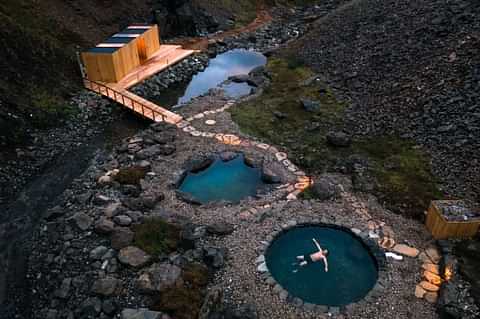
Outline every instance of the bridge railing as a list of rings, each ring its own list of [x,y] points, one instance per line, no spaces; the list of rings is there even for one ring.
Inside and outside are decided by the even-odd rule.
[[[165,121],[165,115],[147,105],[142,103],[135,100],[123,93],[108,86],[101,83],[84,78],[83,81],[86,88],[92,91],[108,97],[117,102],[132,110],[141,114],[145,117],[152,119],[156,122],[162,120],[160,121]]]

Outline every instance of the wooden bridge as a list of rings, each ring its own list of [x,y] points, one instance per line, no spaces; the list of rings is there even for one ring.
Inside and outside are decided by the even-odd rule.
[[[198,51],[192,50],[184,50],[180,45],[159,45],[158,40],[158,30],[156,26],[137,25],[131,26],[88,51],[81,53],[84,64],[81,71],[85,74],[83,83],[86,88],[109,98],[143,116],[156,122],[164,122],[175,124],[182,121],[182,117],[127,90],[135,85],[175,64]],[[82,69],[85,64],[86,72]]]

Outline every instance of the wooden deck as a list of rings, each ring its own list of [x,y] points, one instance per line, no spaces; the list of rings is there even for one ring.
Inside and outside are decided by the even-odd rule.
[[[161,45],[160,50],[155,53],[152,57],[143,64],[133,70],[117,83],[113,83],[117,88],[127,89],[162,71],[172,65],[173,65],[198,51],[192,50],[184,50],[180,45]]]
[[[161,45],[161,48],[148,60],[142,65],[136,68],[129,73],[117,83],[104,83],[84,79],[84,86],[88,89],[105,96],[143,116],[157,122],[164,122],[174,124],[181,122],[183,119],[181,116],[143,98],[127,90],[133,86],[177,63],[196,52],[195,50],[185,50],[177,45]]]

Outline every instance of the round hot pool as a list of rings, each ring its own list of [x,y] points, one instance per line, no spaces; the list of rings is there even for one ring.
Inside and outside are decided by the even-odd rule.
[[[261,177],[261,171],[259,168],[251,167],[245,163],[245,157],[241,154],[237,154],[233,159],[227,160],[223,160],[220,158],[215,158],[210,165],[201,171],[193,172],[188,172],[179,187],[179,190],[190,195],[197,201],[203,204],[210,202],[225,200],[231,202],[239,202],[240,200],[249,196],[255,196],[259,187],[263,184]]]
[[[267,249],[265,256],[268,269],[273,277],[291,296],[299,298],[305,302],[321,305],[334,306],[342,306],[361,300],[374,286],[378,277],[378,270],[377,263],[369,249],[358,236],[343,228],[323,225],[315,226],[308,225],[295,227],[279,234]],[[322,248],[327,250],[328,272],[325,271],[324,261],[313,262],[308,258],[312,253],[319,252],[313,240],[315,238]],[[306,256],[307,261],[306,265],[299,265],[303,261],[296,256]]]

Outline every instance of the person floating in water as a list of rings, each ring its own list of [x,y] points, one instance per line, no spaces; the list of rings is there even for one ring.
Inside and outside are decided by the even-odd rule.
[[[325,268],[325,272],[328,272],[328,262],[327,257],[329,253],[327,249],[322,249],[320,245],[314,237],[313,239],[312,239],[319,251],[311,254],[309,255],[303,255],[295,257],[300,261],[300,266],[306,266],[307,264],[317,262],[322,260],[324,262]]]

